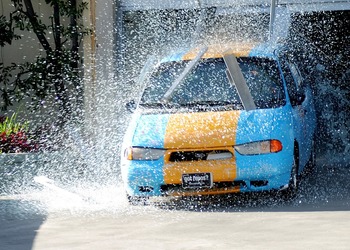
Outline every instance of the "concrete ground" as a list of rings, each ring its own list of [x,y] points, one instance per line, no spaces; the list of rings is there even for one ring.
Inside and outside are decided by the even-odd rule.
[[[0,249],[9,250],[34,249],[39,250],[64,249],[208,249],[350,249],[350,167],[338,167],[320,166],[314,176],[303,178],[298,196],[292,201],[286,202],[278,198],[273,194],[251,195],[242,195],[212,199],[155,201],[150,206],[128,206],[121,188],[102,188],[86,194],[82,200],[76,192],[72,194],[44,189],[33,194],[0,198]]]

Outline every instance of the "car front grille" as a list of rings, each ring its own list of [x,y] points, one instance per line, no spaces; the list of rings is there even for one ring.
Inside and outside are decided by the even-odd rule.
[[[172,162],[193,161],[208,160],[212,160],[227,159],[232,158],[233,154],[228,150],[202,150],[200,151],[179,151],[173,152],[170,154],[169,161]]]

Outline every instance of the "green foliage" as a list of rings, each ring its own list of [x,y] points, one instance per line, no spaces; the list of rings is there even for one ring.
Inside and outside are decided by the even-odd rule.
[[[15,113],[10,117],[5,117],[0,118],[0,134],[4,134],[8,136],[9,135],[13,133],[17,133],[21,131],[23,132],[28,131],[29,126],[28,122],[21,123],[17,121],[17,114]]]
[[[79,49],[83,37],[92,31],[84,27],[79,20],[82,18],[83,12],[87,7],[87,3],[84,2],[77,5],[76,0],[45,0],[46,4],[52,7],[52,16],[50,16],[50,23],[44,23],[40,16],[36,13],[32,5],[32,0],[11,0],[14,8],[8,20],[3,16],[0,16],[0,25],[1,33],[0,46],[10,45],[13,39],[17,39],[20,37],[14,33],[16,30],[25,31],[31,31],[36,35],[38,43],[42,46],[42,52],[39,51],[35,61],[27,62],[20,64],[13,63],[7,67],[0,63],[0,94],[2,98],[0,105],[1,109],[5,110],[16,102],[23,100],[25,97],[29,97],[34,101],[33,105],[40,105],[41,101],[50,96],[55,100],[61,114],[59,118],[64,123],[69,118],[73,108],[71,102],[77,102],[76,98],[81,98],[81,74],[79,71],[80,60]],[[63,18],[71,21],[68,23],[62,22]],[[76,90],[73,94],[69,93],[69,89]]]
[[[48,96],[52,94],[56,95],[54,83],[64,75],[63,79],[67,87],[72,87],[78,91],[80,87],[80,79],[79,72],[73,69],[70,65],[74,59],[69,51],[65,50],[60,53],[59,64],[62,68],[57,70],[58,65],[54,62],[55,58],[55,52],[50,53],[45,57],[38,56],[34,63],[27,62],[22,64],[17,64],[13,63],[11,66],[5,67],[0,63],[0,70],[2,73],[0,77],[0,81],[3,83],[1,95],[5,106],[11,105],[12,103],[22,101],[26,96],[32,98],[33,105],[40,105],[41,100],[43,100]],[[10,79],[14,76],[13,80]]]
[[[21,123],[17,121],[17,114],[15,113],[10,117],[0,117],[0,153],[14,153],[33,152],[39,150],[39,144],[37,140],[33,137],[29,131],[29,126],[28,122]]]
[[[7,19],[3,16],[0,16],[0,35],[1,33],[0,40],[0,46],[2,47],[6,45],[7,44],[11,44],[13,39],[20,39],[20,36],[15,34],[14,32],[14,28],[12,26],[12,22],[5,20]]]

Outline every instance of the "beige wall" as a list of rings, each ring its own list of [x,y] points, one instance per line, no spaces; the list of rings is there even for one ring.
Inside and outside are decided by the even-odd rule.
[[[89,3],[88,8],[84,13],[82,21],[86,27],[91,27],[94,32],[90,35],[85,37],[81,49],[83,63],[84,85],[84,106],[86,126],[88,134],[94,134],[96,129],[96,124],[103,121],[107,117],[114,114],[114,111],[106,107],[114,105],[108,105],[108,100],[113,100],[113,92],[108,90],[106,85],[110,84],[114,77],[114,36],[115,0],[100,1],[94,0],[85,0]],[[0,62],[8,65],[13,62],[20,63],[33,61],[38,53],[45,53],[38,41],[34,33],[25,31],[20,34],[22,38],[13,42],[13,44],[0,48]],[[31,120],[33,124],[48,123],[56,119],[56,112],[52,107],[52,100],[47,100],[40,110],[33,111],[32,113],[27,111],[26,108],[28,100],[12,107],[6,112],[0,112],[0,114],[10,115],[15,111],[19,112],[18,117]],[[49,17],[52,13],[52,9],[48,7],[44,0],[33,0],[33,6],[42,19],[46,20],[49,25]],[[0,13],[8,17],[13,8],[10,0],[1,0],[0,9]],[[53,37],[47,34],[47,39],[53,43]]]
[[[41,53],[45,53],[36,36],[33,32],[23,31],[16,31],[22,38],[18,40],[14,40],[12,44],[4,47],[0,47],[0,62],[7,66],[13,63],[21,63],[34,61],[36,56]],[[84,38],[83,45],[81,48],[82,59],[84,63],[84,74],[86,78],[85,83],[84,81],[86,95],[84,97],[86,112],[88,119],[93,114],[94,98],[94,93],[96,78],[101,76],[96,75],[95,69],[96,43],[95,32],[93,34]],[[26,119],[32,120],[37,123],[48,122],[56,119],[56,111],[52,109],[52,100],[48,99],[41,109],[32,113],[27,111],[25,108],[30,100],[25,101],[15,105],[5,112],[0,111],[0,114],[11,114],[16,111],[19,112],[19,117]],[[44,0],[32,0],[33,6],[40,17],[46,24],[50,24],[50,20],[49,18],[52,14],[52,8],[47,5]],[[85,27],[90,27],[94,28],[96,24],[96,5],[95,0],[89,0],[88,10],[85,11],[83,19]],[[97,4],[100,17],[103,20],[107,19],[109,23],[113,17],[112,1],[100,5],[103,1],[96,1],[101,2]],[[10,0],[1,0],[0,9],[0,14],[5,15],[8,19],[10,14],[14,9]],[[49,42],[53,44],[53,38],[51,34],[47,34],[46,37]],[[104,39],[111,43],[110,37]],[[103,41],[99,41],[104,48]],[[69,21],[63,19],[62,22]],[[108,16],[104,14],[109,12]],[[103,59],[105,57],[100,55]]]
[[[31,62],[35,60],[36,55],[41,53],[45,53],[42,49],[41,45],[39,44],[36,36],[33,32],[25,31],[18,31],[17,29],[16,34],[21,35],[21,39],[13,41],[11,45],[7,45],[3,47],[0,47],[0,60],[6,67],[12,63],[16,63],[18,64],[26,62]],[[40,110],[33,112],[26,110],[26,106],[30,100],[28,99],[20,103],[15,103],[15,105],[9,108],[9,110],[5,112],[0,111],[0,114],[11,115],[14,111],[19,113],[18,117],[25,119],[33,120],[35,122],[41,123],[48,120],[50,117],[54,119],[55,116],[52,111],[48,111],[51,105],[49,99],[47,102]],[[45,23],[49,25],[49,18],[52,10],[46,5],[45,0],[34,0],[33,3],[33,7],[38,14]],[[0,5],[0,13],[8,18],[10,14],[14,9],[10,0],[1,0],[2,2]],[[52,42],[52,38],[48,35],[47,37],[50,43]]]
[[[13,41],[12,45],[9,45],[4,47],[0,47],[0,55],[1,53],[0,61],[7,65],[13,62],[20,63],[33,60],[42,47],[37,42],[36,35],[32,32],[24,31],[20,34],[17,32],[21,37],[21,39]],[[46,8],[45,0],[37,0],[33,2],[33,6],[41,18],[48,19],[51,10]],[[5,15],[8,19],[10,14],[14,9],[10,0],[0,0],[3,2],[0,6],[0,15]]]
[[[88,134],[94,134],[109,120],[111,120],[114,114],[113,107],[113,103],[108,103],[113,100],[113,93],[110,89],[111,81],[113,84],[115,69],[114,58],[115,30],[114,32],[115,14],[115,0],[98,1],[90,0],[89,4],[89,8],[84,15],[84,21],[86,26],[91,26],[94,30],[93,35],[85,37],[84,42],[84,104],[86,128]]]

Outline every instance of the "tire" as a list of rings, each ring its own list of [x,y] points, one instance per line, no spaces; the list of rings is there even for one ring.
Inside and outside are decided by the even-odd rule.
[[[312,141],[311,152],[310,157],[308,162],[304,171],[304,175],[307,176],[311,175],[315,172],[316,164],[316,155],[315,144],[315,140]]]
[[[286,189],[281,191],[282,193],[282,198],[287,201],[291,200],[295,198],[298,190],[299,185],[298,166],[298,159],[295,154],[294,156],[293,165],[292,167],[291,174],[288,186]]]
[[[129,204],[133,206],[141,206],[141,205],[143,206],[148,204],[148,202],[149,198],[147,197],[131,196],[127,194],[126,193],[127,199]]]

